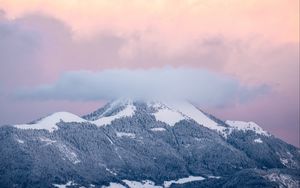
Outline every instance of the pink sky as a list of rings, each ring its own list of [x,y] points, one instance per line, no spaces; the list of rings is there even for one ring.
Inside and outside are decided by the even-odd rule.
[[[242,85],[251,86],[265,84],[271,87],[271,91],[267,94],[242,104],[234,104],[224,107],[210,107],[206,109],[225,119],[250,120],[255,121],[267,130],[290,143],[299,146],[299,0],[226,0],[152,0],[90,0],[86,1],[74,0],[0,0],[0,33],[0,78],[1,124],[28,121],[57,110],[68,110],[75,113],[84,114],[102,105],[103,101],[92,102],[28,101],[22,101],[11,98],[14,90],[24,86],[31,87],[47,83],[51,83],[58,79],[60,75],[68,71],[90,70],[97,71],[108,69],[124,68],[133,69],[139,68],[184,67],[196,69],[206,69],[219,74],[228,75],[240,81]],[[15,113],[19,114],[18,119],[10,115]],[[26,110],[32,106],[32,111]]]

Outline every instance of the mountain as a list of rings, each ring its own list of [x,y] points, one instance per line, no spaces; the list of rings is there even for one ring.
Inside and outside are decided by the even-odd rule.
[[[0,126],[0,188],[13,187],[66,187],[137,188],[198,187],[299,187],[300,175],[300,149],[278,139],[253,122],[231,121],[224,121],[202,111],[188,102],[173,102],[137,101],[126,99],[119,99],[111,102],[94,112],[82,117],[66,112],[59,112],[26,124]]]

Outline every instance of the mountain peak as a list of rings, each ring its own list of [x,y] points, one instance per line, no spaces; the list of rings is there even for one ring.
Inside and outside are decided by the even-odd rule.
[[[87,121],[74,114],[67,112],[56,112],[46,117],[39,119],[39,120],[29,124],[25,124],[13,125],[16,127],[22,129],[44,129],[50,131],[48,132],[53,132],[53,131],[58,129],[57,124],[58,123],[62,121],[65,122],[85,122]]]

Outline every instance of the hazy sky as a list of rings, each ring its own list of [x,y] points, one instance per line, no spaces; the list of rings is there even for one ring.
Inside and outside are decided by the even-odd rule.
[[[172,93],[177,93],[172,97],[190,99],[209,112],[224,119],[255,121],[265,129],[288,142],[299,146],[299,0],[293,0],[160,0],[56,0],[0,0],[0,124],[24,123],[53,112],[65,110],[81,115],[96,109],[113,97],[119,97],[121,92],[126,96],[154,98],[167,97]]]

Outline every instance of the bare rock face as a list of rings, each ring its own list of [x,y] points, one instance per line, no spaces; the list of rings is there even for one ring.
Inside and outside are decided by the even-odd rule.
[[[28,124],[5,126],[0,127],[0,187],[120,187],[128,187],[132,188],[141,187],[159,188],[170,187],[298,187],[300,178],[300,150],[276,138],[253,122],[229,121],[223,121],[203,112],[191,104],[184,102],[173,103],[134,101],[126,99],[112,101],[102,108],[90,114],[81,117],[65,112],[56,113]]]

